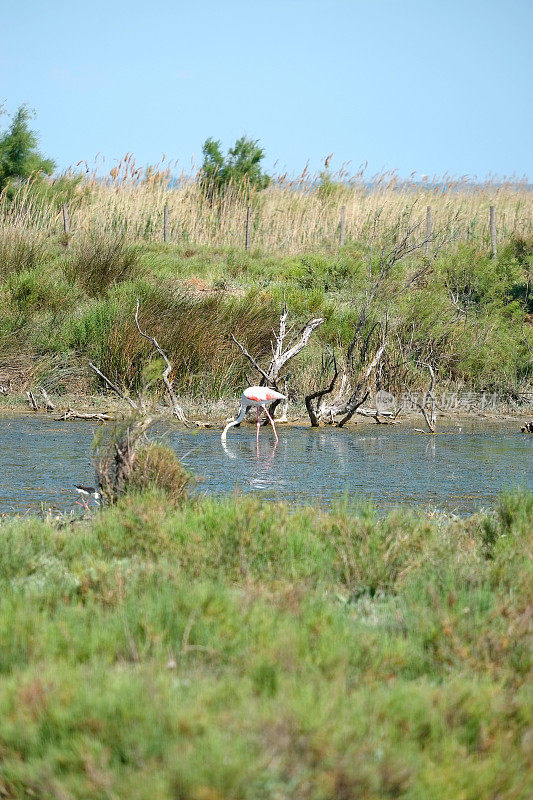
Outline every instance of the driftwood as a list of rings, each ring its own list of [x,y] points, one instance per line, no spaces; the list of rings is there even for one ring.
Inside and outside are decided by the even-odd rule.
[[[401,421],[397,419],[401,409],[397,409],[394,411],[386,411],[375,408],[367,408],[359,407],[356,413],[363,416],[373,418],[377,424],[400,424]]]
[[[51,411],[55,410],[55,407],[45,389],[41,386],[42,387],[38,387],[40,392],[42,395],[44,400],[45,406],[46,411]]]
[[[76,419],[85,420],[94,420],[104,422],[112,421],[116,418],[111,414],[106,412],[92,413],[77,412],[69,406],[66,411],[59,416],[55,418],[58,421],[64,421]]]
[[[40,386],[41,387],[37,387],[42,396],[44,403],[44,408],[47,412],[56,410],[54,405],[44,387]],[[36,397],[32,391],[26,391],[26,394],[30,408],[35,412],[39,412],[39,405]]]

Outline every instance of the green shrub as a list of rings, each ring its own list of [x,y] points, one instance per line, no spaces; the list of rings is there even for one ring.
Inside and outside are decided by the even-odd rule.
[[[138,449],[127,491],[143,491],[149,489],[163,490],[171,504],[178,505],[187,500],[192,477],[183,467],[172,448],[163,444],[153,442],[144,445]]]
[[[204,158],[202,166],[202,184],[207,196],[212,199],[222,195],[233,185],[238,191],[242,188],[247,194],[250,189],[264,189],[270,183],[270,177],[261,171],[261,162],[264,157],[264,150],[258,145],[259,140],[254,140],[242,135],[235,143],[226,156],[222,154],[220,141],[209,138],[204,142],[202,150]]]
[[[64,273],[57,270],[44,270],[38,268],[11,275],[9,282],[9,288],[11,303],[13,307],[20,315],[29,317],[39,312],[45,312],[55,315],[71,307],[73,299],[76,293],[71,284],[66,281]]]

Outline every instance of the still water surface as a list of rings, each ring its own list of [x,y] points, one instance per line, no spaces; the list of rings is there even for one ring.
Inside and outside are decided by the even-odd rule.
[[[385,508],[400,504],[414,504],[464,514],[492,505],[497,494],[504,488],[523,486],[533,489],[533,436],[521,435],[517,421],[501,423],[471,423],[442,427],[443,434],[433,437],[417,434],[408,423],[396,426],[360,425],[354,428],[342,429],[279,426],[279,444],[275,447],[271,430],[262,428],[257,452],[254,426],[230,430],[225,449],[218,430],[189,431],[174,427],[159,431],[159,436],[173,446],[187,468],[201,479],[196,490],[201,493],[221,495],[235,491],[256,492],[267,498],[325,505],[345,496],[351,500],[373,498],[378,507]],[[73,483],[95,483],[91,463],[91,446],[95,425],[82,421],[58,422],[33,416],[5,416],[0,419],[0,514],[27,513],[51,507],[62,510],[75,509]]]

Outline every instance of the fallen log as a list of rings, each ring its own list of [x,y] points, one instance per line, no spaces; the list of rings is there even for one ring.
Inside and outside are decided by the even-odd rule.
[[[88,413],[75,411],[73,408],[68,407],[66,411],[56,418],[56,421],[65,421],[77,419],[84,420],[94,420],[102,422],[115,421],[115,416],[107,412]]]

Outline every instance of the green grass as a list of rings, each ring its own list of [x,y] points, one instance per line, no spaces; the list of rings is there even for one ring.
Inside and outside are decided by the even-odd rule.
[[[399,511],[380,517],[371,507],[335,509],[328,513],[243,498],[195,501],[170,509],[162,493],[131,494],[89,521],[70,524],[24,519],[4,521],[0,529],[0,796],[10,798],[190,798],[195,800],[279,798],[337,799],[432,798],[445,800],[524,799],[532,796],[533,739],[531,638],[533,499],[530,494],[503,495],[494,513],[460,520]]]

